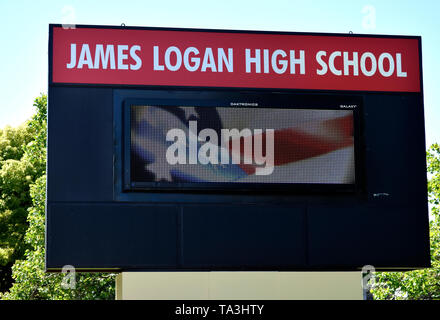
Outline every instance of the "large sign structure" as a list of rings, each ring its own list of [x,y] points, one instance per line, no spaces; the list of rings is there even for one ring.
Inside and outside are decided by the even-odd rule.
[[[266,32],[89,26],[64,27],[50,24],[49,51],[49,86],[46,266],[48,270],[59,270],[66,264],[82,270],[355,270],[369,264],[378,269],[408,269],[430,266],[420,37]]]

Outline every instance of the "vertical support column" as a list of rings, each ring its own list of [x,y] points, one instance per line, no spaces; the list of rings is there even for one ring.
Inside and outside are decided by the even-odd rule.
[[[116,299],[121,300],[238,300],[358,300],[363,300],[362,280],[360,272],[124,272],[117,275],[116,283]]]

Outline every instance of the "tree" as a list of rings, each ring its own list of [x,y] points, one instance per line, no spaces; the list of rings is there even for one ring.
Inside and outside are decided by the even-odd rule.
[[[27,212],[26,208],[31,205],[31,199],[29,193],[29,186],[38,174],[31,162],[27,161],[23,158],[25,151],[25,147],[32,139],[32,129],[25,125],[16,128],[6,127],[0,131],[0,292],[4,292],[12,285],[11,268],[14,261],[23,257],[27,246],[23,240],[25,232],[27,228]]]
[[[45,199],[46,179],[45,175],[46,159],[47,111],[47,97],[42,95],[35,100],[36,113],[26,125],[33,138],[23,148],[22,162],[31,164],[33,174],[30,179],[31,182],[28,195],[31,200],[31,204],[27,210],[27,222],[28,226],[23,241],[26,248],[24,255],[24,260],[17,260],[12,268],[12,277],[15,282],[7,293],[0,296],[3,299],[114,299],[114,274],[90,273],[76,274],[76,286],[69,288],[62,288],[64,274],[54,273],[46,273],[44,267],[45,245]],[[17,185],[22,185],[23,181],[18,181]],[[8,185],[7,179],[4,184]]]
[[[431,268],[406,272],[384,272],[376,274],[376,284],[373,286],[372,293],[375,299],[394,299],[398,300],[407,299],[440,299],[440,146],[434,143],[427,152],[427,170],[431,177],[428,183],[428,191],[429,201],[432,206],[431,212],[432,216],[430,223]]]

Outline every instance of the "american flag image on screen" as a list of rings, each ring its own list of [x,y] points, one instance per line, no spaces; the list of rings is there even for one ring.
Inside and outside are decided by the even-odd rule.
[[[166,106],[140,105],[131,107],[130,118],[131,124],[130,141],[131,177],[134,182],[162,182],[211,183],[294,183],[317,184],[354,184],[355,176],[354,155],[353,110],[307,109],[252,107],[239,108],[228,107]],[[240,149],[231,149],[232,142],[226,147],[221,144],[220,138],[216,142],[221,153],[226,154],[231,159],[226,163],[200,163],[170,164],[165,155],[173,142],[166,139],[167,133],[172,129],[178,129],[186,133],[187,139],[191,133],[196,137],[204,129],[212,129],[221,137],[221,129],[247,129],[251,132],[263,131],[263,142],[265,133],[268,129],[273,130],[273,169],[270,174],[262,175],[256,173],[261,164],[245,163],[233,163],[232,158],[252,157],[255,149],[250,150],[243,147],[246,139],[255,139],[256,135],[242,137],[240,141]],[[197,132],[190,131],[190,122],[197,124]],[[208,141],[197,141],[198,149]],[[191,151],[186,143],[188,158]]]

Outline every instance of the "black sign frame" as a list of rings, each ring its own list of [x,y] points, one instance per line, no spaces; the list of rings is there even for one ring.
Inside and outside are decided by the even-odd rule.
[[[156,30],[309,35],[374,38],[404,38],[417,39],[419,44],[420,92],[337,91],[333,90],[295,90],[186,87],[60,83],[52,82],[53,28],[62,25],[49,25],[48,148],[46,214],[46,271],[60,271],[64,265],[72,265],[79,271],[263,271],[358,271],[365,265],[372,265],[378,270],[406,270],[430,267],[429,226],[426,181],[426,166],[421,37],[411,36],[304,33],[98,26],[75,26],[81,28]],[[178,91],[187,96],[194,91],[215,97],[241,93],[349,96],[362,100],[362,109],[359,118],[359,150],[356,163],[356,181],[362,182],[356,192],[286,192],[258,193],[256,189],[251,192],[200,191],[192,190],[181,192],[174,190],[124,192],[123,182],[123,104],[130,99],[144,100],[147,91],[153,94],[148,99],[162,99],[164,95]]]
[[[213,90],[200,90],[165,92],[144,90],[144,98],[126,98],[122,105],[115,105],[114,110],[120,115],[122,109],[122,118],[116,117],[116,121],[122,121],[122,125],[115,122],[116,127],[121,126],[123,134],[122,149],[122,156],[116,149],[116,161],[122,160],[122,164],[118,164],[115,168],[122,167],[123,192],[185,192],[192,191],[204,193],[208,192],[233,192],[267,194],[280,193],[294,193],[298,194],[317,193],[360,192],[364,187],[362,173],[364,171],[362,161],[362,136],[361,121],[362,100],[358,97],[343,95],[311,95],[286,92],[269,92],[261,93],[256,90],[244,92],[234,91],[223,91],[219,93]],[[245,105],[239,108],[249,108],[246,104],[256,103],[263,108],[310,109],[335,110],[344,110],[339,105],[355,105],[356,107],[352,109],[354,126],[355,184],[329,184],[307,183],[186,183],[149,182],[139,183],[131,180],[130,163],[130,108],[133,106],[148,105],[173,106],[177,105],[182,106],[218,107],[231,108],[231,103],[241,103]],[[115,171],[115,176],[119,179],[119,173]],[[162,99],[156,96],[162,94]],[[197,98],[203,95],[203,99]],[[115,140],[121,139],[115,136]]]

